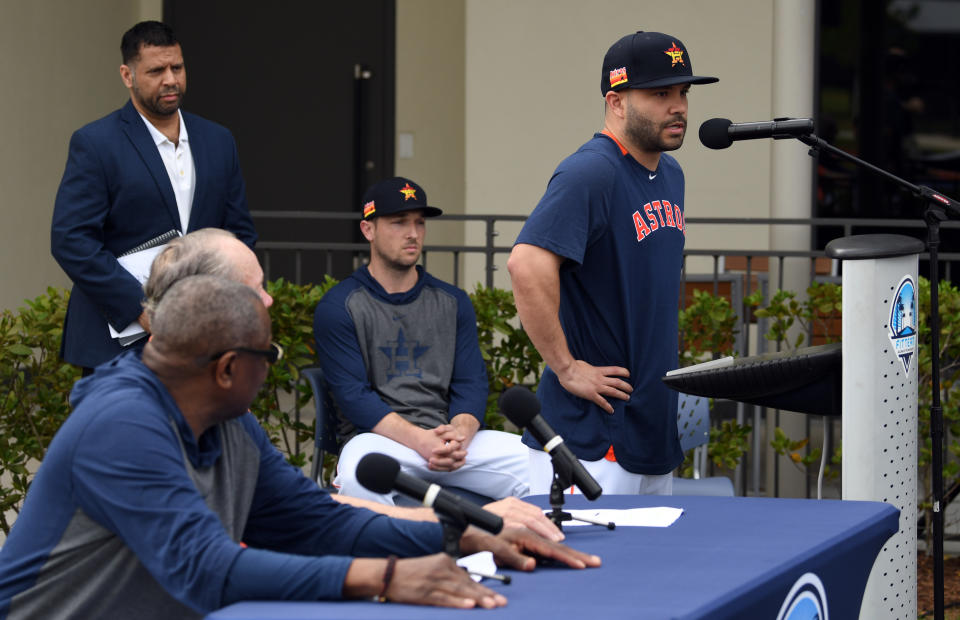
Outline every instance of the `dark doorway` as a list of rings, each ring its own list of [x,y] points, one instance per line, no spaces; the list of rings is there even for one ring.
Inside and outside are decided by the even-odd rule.
[[[960,84],[953,69],[960,61],[960,2],[889,0],[824,0],[820,1],[820,100],[817,133],[829,142],[914,184],[928,186],[953,198],[960,194]],[[827,217],[892,219],[915,225],[922,221],[923,205],[897,185],[831,157],[820,156],[816,216]],[[894,227],[854,226],[853,234],[881,232],[904,234],[926,239],[923,227]],[[960,230],[945,228],[941,234],[941,252],[955,252],[960,246]],[[839,227],[819,228],[815,247],[822,248],[826,242],[843,234]],[[921,261],[920,275],[928,275],[926,261]],[[959,265],[946,262],[947,274]]]
[[[393,174],[395,70],[395,0],[353,0],[349,2],[281,2],[165,0],[164,20],[171,25],[182,43],[188,78],[184,108],[228,127],[237,140],[251,211],[359,212],[359,192],[369,184]],[[326,272],[340,280],[353,271],[353,261],[346,255],[329,262],[326,253],[290,250],[264,248],[278,242],[362,242],[356,221],[281,219],[254,216],[262,245],[257,250],[271,280],[281,276],[291,281],[320,282]]]

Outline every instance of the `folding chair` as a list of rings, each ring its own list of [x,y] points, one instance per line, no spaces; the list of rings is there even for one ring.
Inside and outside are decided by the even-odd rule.
[[[710,437],[709,398],[680,393],[678,403],[678,433],[682,449],[686,453],[689,449],[694,449],[693,462],[693,479],[675,477],[673,481],[673,493],[677,495],[734,496],[734,488],[732,483],[727,477],[721,476],[703,478],[707,464],[707,445]]]
[[[331,481],[325,482],[322,478],[323,470],[322,466],[325,453],[339,454],[341,446],[336,433],[336,410],[326,384],[322,369],[318,367],[301,368],[301,373],[308,381],[312,390],[316,416],[315,423],[315,445],[314,456],[311,471],[311,477],[320,487],[327,487]]]

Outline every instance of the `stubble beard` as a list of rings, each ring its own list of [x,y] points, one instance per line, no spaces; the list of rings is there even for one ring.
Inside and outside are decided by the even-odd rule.
[[[669,125],[679,121],[684,121],[683,117],[675,117],[658,126],[647,117],[638,112],[634,108],[627,106],[625,134],[637,149],[648,152],[662,152],[676,150],[682,146],[684,135],[676,139],[667,140],[663,138],[663,132]]]
[[[404,274],[414,269],[420,258],[420,251],[412,260],[403,260],[391,257],[385,254],[381,249],[374,247],[373,249],[380,263],[387,269],[399,274]]]

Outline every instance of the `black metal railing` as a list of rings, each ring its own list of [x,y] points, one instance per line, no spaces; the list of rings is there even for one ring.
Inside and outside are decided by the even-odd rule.
[[[815,281],[839,281],[838,264],[829,262],[822,250],[772,250],[691,248],[685,250],[682,277],[685,296],[688,283],[711,289],[716,296],[723,286],[737,318],[737,332],[734,347],[739,356],[765,352],[765,325],[753,319],[744,300],[759,287],[765,300],[769,298],[771,284],[784,281],[788,261],[808,261],[808,280],[803,288]],[[835,229],[842,232],[837,237],[868,232],[888,231],[922,237],[924,224],[921,220],[838,218],[770,218],[690,217],[685,220],[689,225],[745,228],[792,226],[805,228],[813,239],[814,230]],[[485,286],[493,287],[497,269],[496,256],[510,253],[513,239],[498,245],[500,235],[496,228],[499,223],[519,224],[527,219],[522,215],[443,215],[443,221],[462,221],[466,227],[477,223],[483,227],[484,245],[429,244],[424,246],[422,263],[426,269],[429,257],[436,254],[452,256],[453,284],[460,286],[462,259],[467,255],[483,256]],[[334,256],[339,253],[351,256],[357,265],[369,255],[369,245],[365,243],[319,241],[274,241],[264,238],[257,245],[267,279],[272,279],[271,266],[273,253],[292,252],[294,268],[293,281],[300,283],[305,252],[320,252],[324,257],[326,272],[331,273]],[[754,428],[750,453],[733,474],[737,494],[751,493],[760,496],[763,454],[760,427],[764,424],[776,424],[779,413],[737,403],[732,414],[741,425],[751,417]],[[359,221],[359,214],[351,212],[253,211],[254,219],[282,219]],[[939,255],[945,280],[951,280],[952,263],[960,260],[960,253],[944,244]],[[751,349],[750,335],[752,323],[757,323],[757,341]],[[945,222],[942,229],[960,230],[960,222]],[[696,259],[711,266],[705,269],[688,267]],[[828,449],[834,432],[829,424],[826,429]],[[930,256],[923,254],[920,258],[922,273]],[[732,269],[727,263],[735,258],[743,265]],[[810,423],[808,415],[807,428],[809,437]],[[778,495],[776,487],[769,494]],[[825,270],[824,261],[831,266]]]
[[[740,227],[800,226],[813,230],[818,227],[833,227],[843,230],[841,236],[848,236],[863,230],[878,230],[922,232],[925,224],[920,220],[833,218],[767,218],[691,217],[684,220],[693,226],[710,225]],[[484,259],[484,284],[492,288],[496,270],[495,255],[509,253],[512,245],[497,245],[499,234],[496,228],[497,223],[511,222],[520,223],[526,220],[526,215],[471,215],[450,214],[442,216],[444,221],[461,221],[467,224],[478,223],[484,227],[484,245],[427,244],[424,248],[425,258],[434,253],[448,253],[454,261],[454,284],[459,285],[461,259],[466,254],[481,254]],[[369,253],[368,243],[317,241],[278,241],[263,238],[256,247],[263,257],[265,276],[271,280],[271,255],[276,252],[293,252],[295,268],[294,281],[300,283],[303,251],[317,251],[325,253],[328,272],[335,253],[345,253],[362,259]],[[716,261],[725,256],[768,257],[780,259],[780,276],[783,259],[795,257],[824,257],[823,250],[799,251],[697,248],[685,250],[685,257],[698,256],[713,257]],[[352,212],[273,211],[252,211],[253,218],[265,220],[314,220],[359,221],[360,214]],[[945,279],[950,279],[950,264],[960,258],[960,254],[950,252],[954,248],[944,247],[940,255],[946,266]],[[946,230],[960,230],[960,222],[945,222],[941,227]],[[921,261],[927,259],[926,255],[921,255]]]

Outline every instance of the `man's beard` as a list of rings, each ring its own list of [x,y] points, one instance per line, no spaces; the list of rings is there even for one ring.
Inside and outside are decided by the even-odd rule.
[[[685,122],[682,116],[677,116],[657,126],[647,117],[635,111],[633,107],[627,106],[625,133],[630,142],[641,151],[650,152],[660,152],[676,150],[682,145],[683,136],[667,141],[662,136],[667,126],[677,122]]]
[[[158,116],[165,117],[170,116],[177,112],[182,101],[183,95],[179,88],[174,89],[170,89],[160,92],[154,100],[149,100],[143,97],[135,82],[133,92],[137,100],[143,108]],[[179,96],[175,103],[169,104],[163,102],[161,97],[174,93]]]
[[[414,269],[420,258],[420,253],[418,253],[415,259],[411,262],[407,260],[399,260],[389,257],[378,248],[374,247],[373,250],[377,255],[383,265],[390,270],[397,273],[405,273]]]

